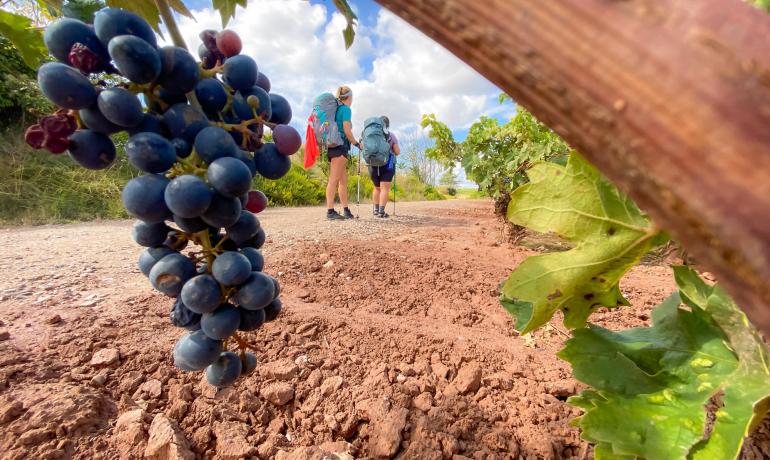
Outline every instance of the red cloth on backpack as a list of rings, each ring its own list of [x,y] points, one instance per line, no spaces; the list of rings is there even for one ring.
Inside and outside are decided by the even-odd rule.
[[[319,151],[317,146],[317,142],[316,135],[314,131],[312,123],[312,119],[313,115],[311,115],[308,120],[308,125],[306,133],[305,151],[304,164],[304,168],[307,169],[313,166],[317,159],[319,155]]]

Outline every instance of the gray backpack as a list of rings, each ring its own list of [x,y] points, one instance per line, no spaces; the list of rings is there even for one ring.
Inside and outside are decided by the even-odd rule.
[[[336,97],[330,93],[323,93],[315,98],[313,105],[312,120],[312,126],[316,136],[316,141],[319,149],[326,149],[343,145],[343,139],[338,127],[336,120],[336,113],[340,105]]]
[[[367,119],[364,124],[364,129],[362,134],[363,140],[363,156],[366,163],[371,166],[384,166],[388,163],[390,152],[390,145],[387,140],[387,136],[385,133],[385,125],[382,117],[372,117]]]

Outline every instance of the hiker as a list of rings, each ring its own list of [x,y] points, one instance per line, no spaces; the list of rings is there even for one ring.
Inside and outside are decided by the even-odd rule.
[[[373,215],[382,218],[388,218],[389,216],[385,211],[391,184],[396,171],[395,159],[400,153],[400,147],[395,134],[389,131],[389,118],[386,116],[382,116],[388,143],[390,148],[387,164],[383,166],[369,166],[369,175],[374,185],[373,196]]]
[[[348,195],[348,187],[347,162],[350,157],[350,149],[352,144],[361,149],[360,143],[353,134],[351,121],[352,117],[350,106],[353,100],[352,90],[347,86],[341,86],[337,89],[336,98],[339,104],[335,115],[335,120],[343,141],[342,145],[329,148],[327,153],[330,164],[329,178],[326,190],[327,219],[333,220],[350,219],[354,217],[349,208]],[[343,209],[343,213],[341,216],[334,208],[335,192],[338,192]]]

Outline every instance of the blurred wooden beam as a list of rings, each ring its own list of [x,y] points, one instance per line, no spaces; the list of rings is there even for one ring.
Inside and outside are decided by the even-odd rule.
[[[716,275],[757,326],[770,336],[770,15],[736,0],[570,0],[378,0],[381,4],[441,44],[490,80],[557,132],[618,185]]]

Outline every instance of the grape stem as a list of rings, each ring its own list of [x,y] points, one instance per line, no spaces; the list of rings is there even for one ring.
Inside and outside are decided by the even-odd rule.
[[[170,35],[175,46],[182,48],[187,50],[187,46],[180,32],[172,13],[167,0],[154,0],[157,6],[161,17]]]

